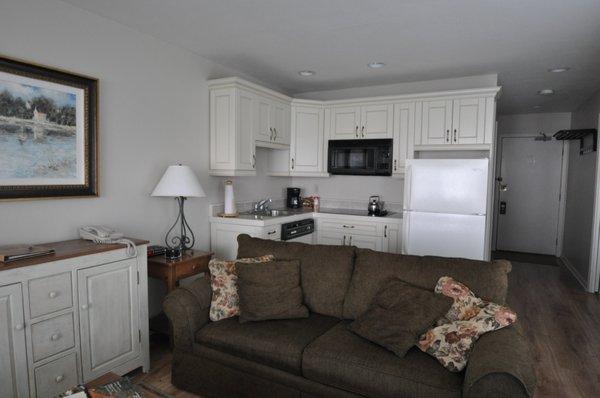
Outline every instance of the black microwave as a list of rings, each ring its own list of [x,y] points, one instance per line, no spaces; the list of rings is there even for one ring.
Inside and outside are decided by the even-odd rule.
[[[330,140],[328,148],[328,173],[338,175],[367,175],[392,176],[392,139],[362,139],[360,140]]]

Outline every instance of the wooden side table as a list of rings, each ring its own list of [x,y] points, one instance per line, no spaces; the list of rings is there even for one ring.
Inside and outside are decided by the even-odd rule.
[[[163,255],[148,257],[148,276],[162,280],[166,283],[167,288],[167,292],[170,292],[178,287],[180,280],[186,278],[208,271],[208,264],[214,253],[195,250],[187,250],[180,259],[173,260],[169,260]],[[169,320],[163,312],[150,319],[150,330],[159,333],[167,335],[172,335]]]

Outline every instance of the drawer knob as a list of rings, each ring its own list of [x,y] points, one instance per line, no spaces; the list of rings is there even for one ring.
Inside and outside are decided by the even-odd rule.
[[[49,297],[49,298],[53,299],[57,297],[58,295],[59,294],[55,291],[51,291],[51,293],[50,291],[48,295]]]
[[[52,341],[56,341],[60,339],[61,338],[61,334],[60,333],[56,333],[56,334],[51,335],[50,340]]]
[[[64,375],[60,375],[58,376],[54,379],[56,383],[59,383],[63,381],[64,379]]]
[[[90,307],[86,304],[82,304],[84,305],[81,305],[81,308],[84,310],[86,310]]]
[[[24,325],[23,323],[19,323],[15,325],[15,329],[18,331],[20,331],[24,329]]]
[[[192,264],[192,269],[195,270],[199,267],[197,266],[199,265],[195,264],[193,266]]]

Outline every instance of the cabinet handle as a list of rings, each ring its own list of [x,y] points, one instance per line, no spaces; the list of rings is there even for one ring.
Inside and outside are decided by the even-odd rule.
[[[295,164],[294,158],[292,158],[291,161],[291,166],[292,170],[294,170]]]
[[[50,293],[49,291],[48,297],[52,299],[56,298],[58,295],[59,294],[55,291],[51,291]]]
[[[19,331],[23,330],[25,325],[22,323],[18,323],[20,324],[17,324],[13,327],[18,331]]]
[[[60,375],[58,376],[54,379],[56,383],[59,383],[63,381],[64,379],[64,375]]]
[[[276,233],[276,230],[275,230],[268,232],[268,235],[272,235]]]
[[[86,310],[90,307],[89,306],[88,304],[83,304],[82,306],[81,304],[81,309]]]
[[[60,333],[56,333],[56,334],[51,335],[50,340],[52,341],[56,341],[60,339],[61,338],[61,334]]]
[[[346,244],[346,237],[344,234],[343,239],[343,246],[347,245]]]
[[[255,154],[252,155],[253,159],[252,164],[252,168],[255,168],[256,161],[256,157]]]
[[[270,139],[272,142],[273,138],[273,128],[271,127],[269,128],[270,132]]]
[[[349,239],[349,246],[353,245],[352,244],[352,236],[350,236]]]
[[[356,125],[355,130],[355,135],[357,139],[359,136],[358,131],[358,127],[359,129],[358,125]]]
[[[352,229],[356,227],[352,225],[343,225],[343,228],[348,228]]]
[[[361,128],[361,137],[363,138],[365,137],[364,132],[365,127],[363,125]]]
[[[273,128],[274,134],[274,138],[272,139],[277,140],[277,137],[278,133],[276,129],[277,128]]]
[[[397,169],[397,160],[394,160],[394,171],[398,170]]]
[[[456,144],[457,140],[457,129],[454,129],[454,141]]]
[[[387,237],[387,231],[388,227],[386,224],[384,227],[384,237]]]
[[[448,130],[450,129],[446,130],[446,142],[450,142],[450,130]]]

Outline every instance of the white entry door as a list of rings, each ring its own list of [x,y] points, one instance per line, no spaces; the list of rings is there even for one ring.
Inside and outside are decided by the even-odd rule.
[[[542,254],[556,255],[557,251],[563,147],[563,141],[535,141],[533,137],[503,137],[501,141],[501,184],[507,186],[506,190],[500,189],[498,197],[497,232],[496,249],[503,250]]]

